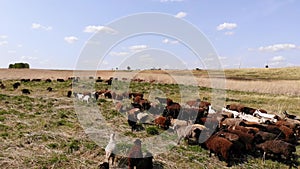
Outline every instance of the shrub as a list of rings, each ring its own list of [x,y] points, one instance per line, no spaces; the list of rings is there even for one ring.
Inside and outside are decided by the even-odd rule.
[[[159,133],[156,127],[148,127],[146,130],[147,134],[154,135],[158,135]]]
[[[30,67],[28,63],[16,63],[14,64],[9,64],[9,69],[16,68],[20,69],[21,68],[25,68],[29,69],[29,67]]]

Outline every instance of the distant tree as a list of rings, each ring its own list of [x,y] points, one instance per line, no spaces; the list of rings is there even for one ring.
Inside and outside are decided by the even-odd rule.
[[[127,70],[131,70],[131,67],[129,66],[127,66]]]
[[[24,63],[20,62],[21,63],[9,64],[9,68],[11,69],[12,68],[23,69],[24,68],[29,69],[30,67],[28,63]]]

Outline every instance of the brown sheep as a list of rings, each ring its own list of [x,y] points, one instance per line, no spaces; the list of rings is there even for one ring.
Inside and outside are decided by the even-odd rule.
[[[220,122],[220,126],[224,127],[235,126],[233,125],[238,125],[244,120],[237,118],[225,118],[224,120]]]
[[[255,134],[254,139],[254,141],[256,144],[263,143],[263,142],[276,139],[277,135],[269,132],[259,131]]]
[[[154,123],[158,126],[164,129],[168,129],[171,123],[171,118],[169,115],[168,117],[158,116],[159,117],[155,118]]]
[[[168,103],[168,99],[167,101],[167,106],[165,108],[163,112],[163,116],[168,117],[166,116],[170,116],[175,119],[177,118],[180,112],[181,108],[180,104],[175,102],[172,102],[174,101]]]
[[[256,145],[256,147],[264,152],[263,157],[264,161],[267,153],[271,153],[275,155],[280,155],[278,156],[284,155],[286,159],[286,160],[291,161],[291,158],[294,156],[293,153],[296,152],[296,147],[293,145],[284,141],[280,140],[270,140],[263,143]]]
[[[239,137],[241,142],[245,144],[246,149],[248,152],[252,152],[253,150],[253,144],[254,136],[250,134],[244,132],[240,130],[236,130],[235,128],[229,127],[228,130],[231,133],[237,134]]]
[[[245,105],[237,104],[233,103],[233,104],[226,105],[226,109],[227,109],[239,112],[243,112],[244,106]]]
[[[220,156],[224,159],[227,164],[228,167],[231,166],[231,163],[233,143],[226,139],[227,138],[220,137],[216,135],[212,135],[205,143],[205,145],[209,151],[209,155],[211,158],[211,153],[215,153],[216,155]]]

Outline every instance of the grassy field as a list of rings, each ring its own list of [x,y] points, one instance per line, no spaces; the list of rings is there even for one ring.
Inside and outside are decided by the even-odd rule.
[[[71,81],[61,82],[52,81],[51,83],[41,82],[32,82],[22,83],[18,89],[14,90],[12,84],[17,81],[8,79],[1,82],[7,87],[0,90],[0,168],[95,168],[104,160],[105,152],[103,147],[107,142],[108,134],[103,136],[95,135],[89,129],[97,127],[102,120],[96,117],[104,118],[107,125],[122,134],[131,138],[152,138],[146,131],[131,133],[125,117],[115,109],[114,102],[108,99],[103,99],[87,104],[66,97],[67,91],[72,89]],[[287,68],[285,69],[257,69],[225,70],[228,83],[238,82],[240,84],[255,82],[254,86],[257,90],[247,90],[250,86],[241,86],[237,90],[233,85],[229,86],[224,95],[214,96],[226,103],[239,103],[256,108],[263,108],[282,117],[282,113],[285,109],[290,113],[300,116],[300,100],[298,87],[300,76],[300,68]],[[183,168],[195,169],[202,168],[226,168],[225,162],[219,161],[216,156],[209,157],[207,151],[198,146],[186,146],[183,142],[181,146],[176,146],[161,153],[155,154],[154,160],[156,165],[166,169]],[[183,102],[190,99],[189,95],[199,92],[199,98],[211,101],[213,95],[210,86],[182,86],[174,84],[145,83],[131,83],[128,88],[123,82],[117,85],[118,89],[142,92],[151,100],[155,95],[160,93],[178,102]],[[243,168],[289,168],[285,164],[268,159],[264,165],[261,159],[249,156],[245,163],[234,165],[232,169]],[[292,85],[281,91],[270,89],[282,83]],[[103,89],[109,86],[103,83],[98,83],[92,88],[97,89]],[[205,77],[205,71],[192,71],[195,76]],[[21,88],[30,89],[31,95],[21,95]],[[132,142],[126,142],[118,145],[124,150],[130,146]],[[74,104],[86,108],[79,114],[79,109],[75,110]],[[84,125],[81,120],[80,114],[89,117]],[[159,76],[161,72],[146,72],[154,77]],[[87,110],[96,108],[101,111],[101,115]],[[120,168],[124,168],[125,161],[120,159]],[[87,87],[91,83],[84,83],[79,86],[72,87]],[[93,140],[98,137],[103,138],[101,143]],[[273,86],[264,86],[270,81],[276,85]],[[46,90],[50,86],[54,89],[51,93]],[[296,154],[300,155],[300,149],[298,145]],[[178,94],[184,89],[185,96]],[[182,72],[178,71],[176,75],[183,76]],[[264,88],[264,91],[257,89]]]

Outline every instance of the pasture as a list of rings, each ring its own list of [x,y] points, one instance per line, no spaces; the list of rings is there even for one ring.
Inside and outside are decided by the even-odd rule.
[[[104,137],[103,144],[108,143],[108,135],[100,136],[94,136],[83,128],[77,113],[74,108],[74,104],[85,107],[87,109],[97,107],[108,125],[129,138],[152,138],[152,132],[162,133],[163,130],[154,126],[147,126],[145,130],[132,133],[125,116],[116,109],[114,100],[101,98],[88,104],[74,99],[73,94],[70,99],[66,96],[68,91],[80,86],[72,85],[72,81],[66,78],[72,76],[72,71],[46,71],[40,70],[34,73],[25,73],[36,70],[27,70],[17,73],[10,70],[0,70],[0,77],[5,88],[0,89],[0,168],[96,168],[105,158],[105,149],[94,142],[90,137]],[[250,107],[261,108],[283,117],[282,112],[286,110],[291,114],[300,116],[300,68],[283,68],[281,69],[270,69],[226,70],[226,95],[218,98],[224,100],[226,104],[235,103],[240,103]],[[118,90],[128,90],[124,86],[129,85],[128,91],[136,92],[143,92],[151,102],[157,93],[162,92],[166,96],[177,102],[185,102],[191,98],[180,96],[180,90],[184,89],[186,95],[198,92],[201,100],[212,101],[212,96],[208,76],[204,70],[191,72],[202,86],[184,86],[173,83],[166,78],[166,72],[156,71],[145,71],[139,74],[139,78],[146,80],[142,82],[132,82],[128,83],[118,82]],[[209,157],[208,151],[197,145],[193,146],[183,143],[179,145],[165,145],[173,148],[154,156],[155,167],[169,169],[180,168],[227,168],[225,162],[220,160],[215,156]],[[289,166],[281,162],[268,159],[264,164],[260,157],[255,157],[248,155],[247,161],[232,166],[233,169],[242,168],[288,168]],[[20,78],[41,78],[42,81],[24,82],[16,89],[12,88],[15,82],[20,82]],[[96,91],[107,88],[113,90],[103,81],[92,86]],[[114,72],[106,71],[96,73],[107,80]],[[84,126],[97,126],[97,119],[92,118],[90,123]],[[125,149],[130,146],[130,141],[117,145]],[[184,77],[185,71],[175,71],[171,73]],[[29,89],[30,94],[22,94],[21,89]],[[125,161],[120,159],[120,168],[124,168]],[[64,82],[57,82],[56,78],[67,79]],[[300,155],[300,148],[298,144],[296,154]],[[44,81],[48,78],[52,79],[51,83]],[[48,86],[52,88],[51,92],[47,91]],[[121,74],[126,76],[126,70]],[[91,85],[84,82],[80,84]],[[149,83],[152,79],[155,83]]]

